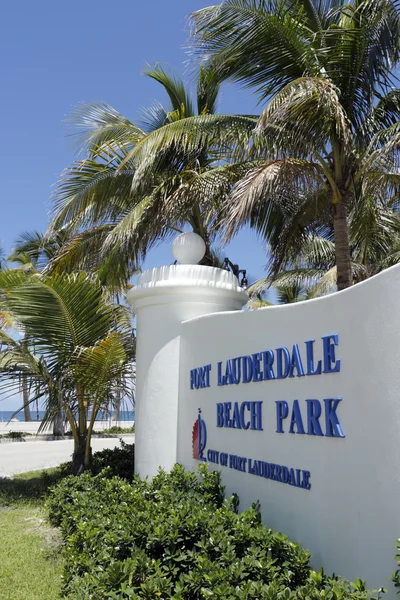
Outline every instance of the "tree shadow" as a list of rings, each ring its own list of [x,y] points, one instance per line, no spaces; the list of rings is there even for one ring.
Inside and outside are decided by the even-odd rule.
[[[44,498],[48,492],[49,488],[66,476],[66,473],[60,469],[50,469],[45,471],[32,472],[28,474],[18,475],[13,478],[0,478],[0,509],[16,503],[27,502],[33,502],[38,501]]]

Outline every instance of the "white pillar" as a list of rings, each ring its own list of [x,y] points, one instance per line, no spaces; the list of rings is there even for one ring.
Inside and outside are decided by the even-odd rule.
[[[177,459],[177,435],[179,380],[180,334],[182,321],[211,313],[226,311],[240,310],[248,300],[248,295],[238,284],[237,278],[231,273],[218,268],[187,264],[150,269],[139,277],[137,286],[128,292],[128,300],[133,305],[136,315],[137,335],[135,431],[135,472],[141,476],[154,476],[160,466],[167,470],[171,469]]]

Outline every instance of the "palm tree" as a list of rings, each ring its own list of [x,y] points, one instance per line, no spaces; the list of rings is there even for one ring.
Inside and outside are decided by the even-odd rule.
[[[7,260],[13,263],[17,263],[25,269],[29,268],[29,263],[37,272],[42,271],[53,258],[60,252],[62,248],[69,240],[68,233],[62,229],[48,236],[37,231],[31,231],[22,233],[17,240],[13,248],[12,253]]]
[[[33,381],[31,402],[41,398],[46,404],[46,413],[42,423],[42,428],[53,420],[61,404],[71,428],[74,440],[73,466],[76,473],[91,464],[91,436],[97,413],[114,401],[117,392],[130,395],[132,387],[128,380],[134,350],[128,309],[112,302],[110,296],[97,279],[84,273],[62,275],[53,277],[33,275],[14,269],[0,273],[0,305],[9,312],[25,333],[26,344],[22,346],[0,329],[2,346],[0,357],[0,393],[9,395],[17,392],[17,383],[24,374]]]
[[[245,163],[230,161],[232,146],[240,140],[248,140],[258,119],[251,117],[219,115],[215,113],[220,81],[213,66],[200,67],[196,90],[197,115],[190,96],[181,79],[158,64],[154,69],[147,68],[146,75],[160,83],[168,95],[170,103],[166,108],[157,103],[144,112],[141,127],[133,123],[106,104],[85,105],[79,108],[73,117],[74,122],[84,131],[76,137],[77,147],[86,153],[85,158],[74,163],[61,178],[55,196],[52,232],[66,227],[75,236],[51,265],[55,272],[84,264],[87,269],[111,259],[121,265],[117,280],[126,281],[129,269],[123,269],[129,258],[139,263],[149,248],[163,238],[188,227],[202,236],[207,246],[205,264],[214,264],[215,260],[211,248],[217,232],[216,214],[222,199],[250,167]]]
[[[350,252],[353,282],[358,283],[400,262],[400,215],[397,209],[397,202],[388,202],[384,206],[370,197],[364,203],[360,203],[351,209],[348,216]],[[327,228],[320,235],[309,234],[303,242],[300,252],[295,259],[276,275],[271,267],[269,275],[255,282],[249,289],[250,294],[256,297],[270,287],[277,289],[281,286],[298,287],[306,294],[306,299],[320,296],[337,290],[334,233],[333,229]]]
[[[261,102],[269,101],[258,122],[250,155],[265,157],[264,164],[251,172],[237,185],[226,209],[229,234],[233,235],[243,223],[248,222],[268,241],[274,255],[273,274],[295,259],[309,233],[318,235],[326,226],[334,232],[337,287],[340,291],[353,283],[348,228],[348,215],[368,204],[384,208],[399,195],[400,92],[396,88],[393,72],[399,60],[400,36],[399,16],[396,2],[387,0],[227,0],[221,4],[201,10],[193,15],[194,41],[200,54],[214,61],[222,78],[238,82],[256,90]]]
[[[36,231],[22,233],[18,239],[13,249],[12,253],[7,259],[9,262],[19,264],[18,268],[26,272],[35,273],[39,273],[60,250],[67,239],[66,233],[62,230],[54,233],[51,237],[47,237]],[[30,401],[29,397],[31,384],[26,373],[21,373],[21,387],[23,399],[24,420],[27,422],[32,421],[30,409]],[[54,416],[53,433],[56,437],[64,435],[64,425],[61,406],[60,411]],[[19,342],[22,352],[28,349],[24,338]],[[13,325],[11,320],[10,328]]]

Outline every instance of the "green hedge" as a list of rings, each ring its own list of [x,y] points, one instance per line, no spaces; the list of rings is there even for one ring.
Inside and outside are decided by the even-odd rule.
[[[103,471],[103,476],[108,477],[117,476],[132,482],[134,475],[134,452],[135,448],[134,444],[126,444],[123,440],[119,440],[121,446],[113,448],[95,452],[93,456],[90,472],[95,475]],[[71,460],[58,466],[54,471],[57,476],[60,480],[71,475],[73,471]]]
[[[133,481],[134,467],[134,444],[128,444],[121,440],[120,441],[120,447],[116,447],[111,449],[106,449],[94,453],[93,457],[91,470],[94,474],[98,474],[106,468],[108,468],[111,475],[120,477],[129,481]]]
[[[330,579],[310,569],[308,552],[285,536],[265,527],[261,522],[258,505],[237,515],[237,500],[224,501],[218,473],[211,473],[202,465],[199,473],[187,472],[177,465],[169,475],[162,472],[150,482],[137,479],[131,484],[115,477],[85,475],[65,479],[52,490],[47,503],[51,522],[61,528],[65,543],[65,595],[76,600],[133,599],[154,599],[198,600],[203,599],[246,600],[250,599],[317,600],[363,599],[368,597],[361,582],[352,587],[344,580]]]

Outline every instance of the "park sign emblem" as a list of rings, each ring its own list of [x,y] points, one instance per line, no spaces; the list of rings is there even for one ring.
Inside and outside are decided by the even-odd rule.
[[[202,461],[206,461],[204,453],[206,447],[207,439],[207,430],[205,422],[201,417],[201,409],[198,409],[198,417],[193,427],[192,434],[192,453],[194,459]]]

